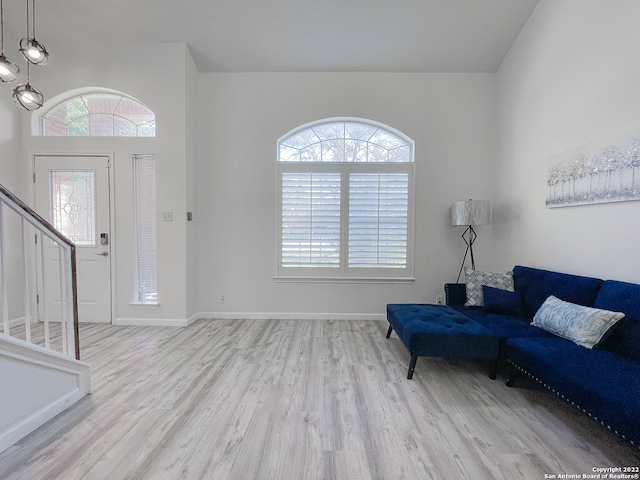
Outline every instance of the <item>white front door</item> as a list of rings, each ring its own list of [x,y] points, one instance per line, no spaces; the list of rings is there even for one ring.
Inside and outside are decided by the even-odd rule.
[[[111,248],[109,168],[109,156],[36,155],[34,159],[35,185],[35,210],[76,245],[76,269],[78,289],[78,318],[80,322],[110,323],[112,318],[111,309]],[[44,296],[50,320],[60,320],[60,280],[58,275],[49,272],[58,272],[58,249],[51,246],[49,240],[45,240],[45,274],[39,273],[39,288],[44,288]]]

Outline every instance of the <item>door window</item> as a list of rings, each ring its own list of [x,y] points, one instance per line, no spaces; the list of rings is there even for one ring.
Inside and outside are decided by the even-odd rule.
[[[54,227],[78,246],[96,246],[95,211],[95,171],[50,171],[51,215]]]

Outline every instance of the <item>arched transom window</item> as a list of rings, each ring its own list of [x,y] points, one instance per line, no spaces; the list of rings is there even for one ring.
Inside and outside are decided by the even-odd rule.
[[[395,133],[385,126],[353,120],[343,120],[324,123],[318,123],[298,129],[279,141],[279,161],[284,162],[412,162],[412,143],[401,134]]]
[[[337,119],[333,118],[303,125],[283,136],[278,142],[279,241],[278,264],[278,275],[286,278],[299,277],[362,278],[369,282],[373,277],[410,279],[412,272],[412,212],[413,208],[414,144],[410,138],[388,126],[364,119]]]
[[[95,92],[82,94],[68,99],[52,107],[42,118],[42,136],[108,136],[131,137],[155,137],[155,113],[135,99],[117,93]]]

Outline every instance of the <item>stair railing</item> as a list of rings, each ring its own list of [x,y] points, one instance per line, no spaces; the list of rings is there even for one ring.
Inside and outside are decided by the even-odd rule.
[[[42,273],[40,295],[35,307],[40,316],[44,330],[44,348],[56,351],[52,347],[48,306],[46,297],[45,278],[48,273],[45,262],[45,238],[50,240],[59,250],[59,270],[61,321],[61,353],[80,359],[77,296],[76,259],[76,246],[48,222],[16,196],[2,185],[0,185],[0,300],[2,304],[3,333],[8,336],[12,336],[10,330],[8,286],[7,280],[9,273],[6,250],[7,244],[6,214],[7,208],[16,213],[20,221],[22,242],[21,248],[24,271],[24,340],[28,343],[32,343],[32,317],[31,308],[34,299],[31,291],[38,281],[32,281],[35,269],[30,266],[32,258],[36,258]],[[39,254],[33,255],[32,244],[34,228],[40,235],[40,240],[35,236],[40,249]]]

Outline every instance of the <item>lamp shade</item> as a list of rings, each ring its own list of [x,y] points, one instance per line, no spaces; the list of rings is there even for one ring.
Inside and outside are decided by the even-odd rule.
[[[459,201],[454,203],[451,208],[451,224],[456,226],[467,225],[483,225],[491,223],[491,216],[490,201],[486,200],[470,200],[464,201]]]
[[[22,84],[14,88],[13,93],[13,99],[15,103],[26,110],[31,111],[39,109],[44,104],[44,98],[42,93],[37,89],[33,87],[28,83]]]
[[[15,80],[19,77],[20,71],[19,67],[9,58],[4,55],[0,55],[0,81],[5,83],[9,83]]]
[[[21,38],[19,50],[27,61],[34,65],[47,65],[49,54],[44,45],[39,42],[34,38]]]

